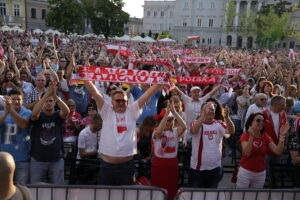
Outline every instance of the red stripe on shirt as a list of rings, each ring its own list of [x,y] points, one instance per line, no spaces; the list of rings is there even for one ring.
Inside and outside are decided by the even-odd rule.
[[[198,153],[198,160],[196,168],[196,170],[200,170],[201,166],[202,159],[203,143],[203,124],[201,127],[201,132],[199,144]]]

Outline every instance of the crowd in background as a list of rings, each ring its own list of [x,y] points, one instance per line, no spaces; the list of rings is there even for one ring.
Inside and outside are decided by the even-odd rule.
[[[78,148],[77,158],[101,158],[101,163],[99,184],[114,185],[133,184],[134,168],[133,158],[151,163],[151,184],[168,189],[170,200],[175,195],[178,179],[178,162],[177,158],[178,142],[190,151],[190,160],[189,185],[193,187],[217,187],[223,176],[222,157],[225,137],[231,152],[235,151],[238,139],[242,153],[237,180],[237,188],[263,188],[267,174],[274,187],[276,183],[272,168],[281,158],[282,152],[289,152],[295,175],[295,186],[300,187],[300,135],[299,131],[300,115],[300,54],[282,49],[271,51],[264,49],[234,49],[223,47],[185,45],[170,43],[149,44],[128,42],[100,41],[94,38],[72,38],[66,35],[52,35],[10,32],[0,32],[1,47],[0,52],[1,95],[0,102],[0,151],[10,152],[16,162],[15,181],[24,184],[30,183],[49,182],[56,184],[64,184],[64,160],[66,153],[64,149],[64,143],[74,143]],[[133,84],[81,81],[74,83],[70,81],[80,65],[122,68],[127,69],[130,65],[132,57],[136,59],[142,58],[155,59],[159,58],[167,60],[174,66],[173,76],[221,76],[227,80],[229,84],[176,84],[168,94],[161,85]],[[190,57],[213,57],[215,62],[205,63],[190,63],[180,62],[180,55],[175,55],[170,52],[180,49],[191,49]],[[240,73],[233,75],[209,75],[205,72],[211,68],[230,68],[240,69]],[[144,70],[167,71],[166,67],[155,64],[137,64],[135,69]],[[114,45],[119,47],[116,52],[110,52],[108,45]],[[131,55],[122,53],[120,46],[126,48]]]

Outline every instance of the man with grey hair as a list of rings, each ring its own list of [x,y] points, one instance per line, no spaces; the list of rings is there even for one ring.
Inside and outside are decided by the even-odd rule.
[[[18,185],[14,185],[13,180],[14,173],[15,169],[15,163],[13,158],[9,153],[5,152],[0,152],[0,199],[3,200],[31,200],[32,198],[29,189],[23,186]]]
[[[251,114],[256,112],[260,112],[268,108],[266,107],[267,101],[267,95],[263,93],[259,93],[254,97],[255,103],[251,105],[250,105],[248,109],[246,114],[245,121],[246,122],[248,118]]]

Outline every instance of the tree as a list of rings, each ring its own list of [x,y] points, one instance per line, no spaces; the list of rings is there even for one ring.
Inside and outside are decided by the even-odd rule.
[[[148,35],[150,37],[152,37],[152,32],[153,31],[149,30]]]
[[[258,43],[262,46],[269,47],[267,48],[272,48],[274,42],[278,40],[282,40],[288,37],[289,32],[290,28],[290,17],[288,12],[281,14],[281,16],[277,15],[274,11],[273,13],[272,8],[267,15],[260,15],[257,22],[258,26]]]
[[[139,35],[143,38],[145,38],[145,33],[141,33],[141,35]]]
[[[224,29],[226,33],[227,34],[233,31],[233,25],[236,14],[235,8],[235,4],[234,1],[230,1],[230,3],[229,1],[225,8],[225,15],[223,19]]]
[[[75,32],[78,33],[83,30],[84,26],[84,17],[82,5],[80,2],[79,4],[77,0],[49,0],[49,12],[46,18],[46,25],[49,26],[53,27],[65,33]]]
[[[86,0],[85,2],[84,0],[84,5],[86,12],[86,18],[90,19],[91,23],[94,33],[99,34],[103,34],[106,38],[124,34],[124,24],[126,24],[129,20],[129,14],[123,11],[122,10],[122,6],[123,8],[124,4],[122,0]]]
[[[256,23],[258,15],[250,10],[245,12],[240,16],[239,26],[237,30],[238,34],[242,36],[249,37],[247,36],[253,35],[257,33],[257,23]]]

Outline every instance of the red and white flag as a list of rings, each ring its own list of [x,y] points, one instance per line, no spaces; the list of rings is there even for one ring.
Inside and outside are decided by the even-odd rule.
[[[189,41],[193,41],[200,40],[200,36],[188,36],[187,40]]]

